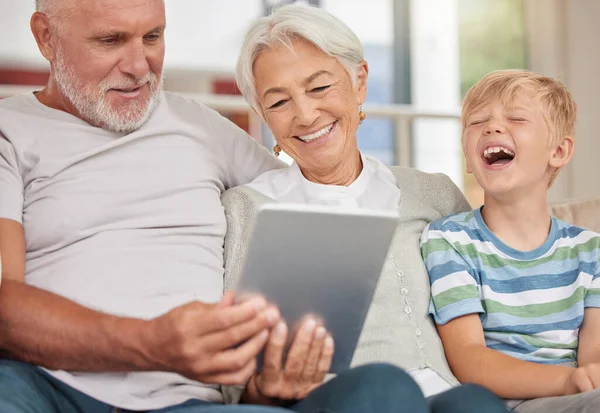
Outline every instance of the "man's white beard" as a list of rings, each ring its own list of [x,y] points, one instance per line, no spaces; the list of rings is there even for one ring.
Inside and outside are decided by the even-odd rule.
[[[114,132],[123,133],[129,133],[138,129],[147,121],[157,104],[163,83],[163,77],[150,72],[141,79],[124,78],[119,80],[114,80],[106,78],[96,85],[86,84],[65,61],[63,51],[58,49],[54,69],[54,76],[60,92],[65,96],[79,113],[80,117],[92,125]],[[119,111],[110,105],[106,93],[111,89],[131,89],[145,84],[148,83],[150,92],[148,97],[133,100],[122,106]]]

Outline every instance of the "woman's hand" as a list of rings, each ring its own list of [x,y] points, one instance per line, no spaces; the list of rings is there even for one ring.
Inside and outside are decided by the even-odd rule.
[[[334,351],[334,341],[323,326],[318,325],[314,318],[309,318],[303,322],[296,334],[285,361],[283,357],[288,333],[287,325],[281,320],[271,332],[265,349],[262,370],[251,377],[248,383],[242,400],[249,403],[274,405],[302,399],[322,383],[330,368]]]

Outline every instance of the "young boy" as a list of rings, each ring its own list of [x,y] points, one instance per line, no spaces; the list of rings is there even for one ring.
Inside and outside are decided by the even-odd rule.
[[[472,87],[465,98],[462,114],[463,145],[468,173],[472,173],[485,192],[483,208],[440,219],[425,228],[421,243],[423,257],[430,276],[432,298],[430,311],[438,328],[449,364],[460,382],[480,383],[505,399],[514,399],[508,404],[519,412],[600,412],[600,378],[600,235],[568,224],[548,215],[547,191],[560,169],[568,163],[573,153],[576,106],[566,88],[556,80],[527,71],[510,70],[490,73]]]

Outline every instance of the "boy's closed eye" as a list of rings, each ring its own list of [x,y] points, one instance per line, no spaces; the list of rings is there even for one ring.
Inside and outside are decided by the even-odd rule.
[[[486,119],[477,119],[470,121],[467,126],[475,126],[480,125],[486,122],[488,120]]]

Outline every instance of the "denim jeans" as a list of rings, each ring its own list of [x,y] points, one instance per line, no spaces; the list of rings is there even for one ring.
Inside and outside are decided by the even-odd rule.
[[[156,413],[332,413],[362,413],[373,412],[424,413],[428,412],[427,404],[414,381],[402,370],[386,364],[372,364],[349,370],[315,390],[308,397],[296,404],[286,408],[246,405],[220,405],[197,400],[191,400],[183,404],[154,411]],[[37,367],[16,361],[0,360],[0,413],[114,413],[115,407],[101,402],[78,391],[52,377]]]
[[[506,413],[502,401],[482,388],[475,386],[464,386],[456,388],[426,400],[414,380],[402,370],[387,364],[370,364],[348,370],[318,388],[302,401],[284,408],[250,405],[230,405],[214,404],[199,400],[190,400],[182,404],[154,411],[153,413],[358,413],[469,413],[473,412]],[[78,391],[52,377],[37,367],[16,361],[0,360],[0,413],[115,413],[115,407],[101,402]],[[119,408],[119,412],[129,412]]]

